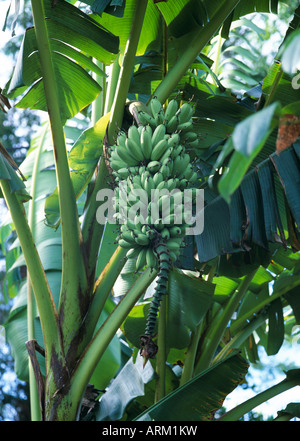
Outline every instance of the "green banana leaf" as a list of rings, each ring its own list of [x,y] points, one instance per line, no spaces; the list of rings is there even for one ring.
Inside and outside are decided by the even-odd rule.
[[[278,411],[278,417],[274,419],[277,420],[285,421],[289,420],[294,417],[300,418],[300,404],[296,402],[294,403],[289,403],[285,409],[281,411]]]
[[[125,50],[133,19],[136,5],[134,0],[126,0],[125,5],[124,13],[122,17],[113,15],[105,11],[100,15],[93,15],[92,18],[105,28],[110,30],[115,35],[119,37],[120,42],[119,49],[121,54],[123,55]],[[147,6],[144,23],[141,33],[136,54],[137,56],[144,55],[147,50],[156,50],[160,47],[159,38],[161,35],[161,20],[159,11],[152,1],[149,1]]]
[[[74,6],[65,1],[57,3],[54,9],[49,2],[45,2],[46,21],[50,42],[58,92],[60,99],[60,108],[62,120],[65,121],[74,116],[93,101],[99,93],[101,88],[86,70],[91,70],[100,75],[105,75],[89,57],[93,57],[105,63],[112,63],[118,51],[118,38],[102,28],[93,20]],[[36,109],[46,111],[47,107],[45,97],[34,27],[26,31],[13,75],[9,83],[6,87],[6,95],[10,98],[15,98],[26,92],[25,96],[17,103],[15,107]]]
[[[2,154],[0,151],[0,180],[8,181],[11,192],[16,192],[18,197],[21,202],[26,202],[30,199],[30,195],[26,192],[26,187],[23,181],[12,166]],[[3,197],[1,190],[0,191],[0,197]]]
[[[298,143],[283,152],[278,156],[275,152],[265,161],[258,165],[242,179],[241,184],[235,183],[236,187],[240,186],[231,197],[230,206],[226,203],[222,196],[227,195],[232,192],[229,188],[233,185],[229,179],[219,186],[223,194],[214,198],[204,209],[204,223],[205,227],[203,233],[195,238],[200,262],[206,262],[221,254],[227,254],[247,250],[247,245],[252,248],[256,245],[267,251],[271,242],[286,245],[287,241],[297,249],[297,241],[291,233],[299,227],[299,189],[295,183],[299,178],[299,172]],[[237,167],[242,167],[235,153]],[[212,228],[216,234],[211,234]],[[241,178],[243,173],[239,172]]]
[[[99,408],[95,415],[95,419],[98,421],[113,421],[120,420],[123,416],[126,409],[131,401],[138,397],[145,395],[146,385],[156,376],[150,362],[143,367],[143,362],[142,357],[138,356],[134,363],[132,356],[127,362],[110,385],[107,391],[101,398]],[[111,405],[112,401],[115,405]]]
[[[188,33],[192,30],[203,26],[208,22],[215,11],[222,6],[220,1],[198,0],[170,0],[167,2],[159,2],[157,5],[163,15],[166,22],[170,28],[174,37],[179,37]],[[272,2],[272,9],[270,9],[269,2],[264,0],[250,0],[252,1],[241,0],[235,8],[229,19],[230,23],[238,18],[254,11],[261,12],[272,12],[277,13],[278,1]]]
[[[230,393],[243,381],[248,369],[248,365],[242,357],[234,350],[226,359],[212,366],[152,406],[136,418],[137,421],[206,421],[213,420],[215,412],[220,409],[225,398]]]

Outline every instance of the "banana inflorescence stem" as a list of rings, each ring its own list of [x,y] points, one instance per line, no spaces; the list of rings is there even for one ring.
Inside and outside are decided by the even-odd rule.
[[[163,295],[167,295],[167,285],[171,263],[169,254],[169,250],[166,245],[164,241],[159,240],[157,244],[154,248],[158,258],[159,266],[159,271],[155,289],[155,293],[153,297],[147,319],[146,325],[145,334],[140,337],[141,344],[140,351],[144,358],[145,363],[150,358],[154,358],[158,350],[158,346],[152,341],[156,323],[156,321],[160,305]]]

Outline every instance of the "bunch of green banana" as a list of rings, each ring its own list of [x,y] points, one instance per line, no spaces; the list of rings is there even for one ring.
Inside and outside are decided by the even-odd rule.
[[[127,250],[126,257],[134,260],[136,272],[147,266],[158,271],[157,283],[148,318],[145,334],[141,339],[141,348],[143,355],[146,360],[156,353],[157,348],[152,339],[157,314],[162,296],[166,293],[166,286],[170,266],[177,261],[184,245],[184,239],[188,225],[187,219],[192,215],[193,194],[187,201],[184,190],[193,185],[197,179],[197,174],[186,149],[195,147],[198,142],[197,134],[192,131],[192,118],[194,111],[191,105],[187,102],[178,108],[177,101],[172,100],[164,111],[163,107],[155,97],[150,104],[152,115],[146,114],[139,114],[142,125],[138,127],[134,125],[130,127],[127,133],[123,132],[119,133],[116,144],[110,148],[110,164],[117,186],[115,190],[115,216],[119,225],[119,234],[116,240],[120,246]],[[186,202],[190,202],[187,207]]]
[[[164,218],[157,218],[151,223],[143,223],[148,220],[151,221],[151,216],[147,219],[140,219],[140,216],[137,216],[133,219],[127,218],[126,223],[122,223],[120,227],[120,232],[117,239],[120,246],[128,250],[126,256],[129,259],[134,259],[136,263],[136,271],[140,270],[146,265],[153,269],[157,267],[158,263],[155,245],[162,239],[169,251],[170,258],[172,262],[176,261],[180,255],[181,250],[184,245],[184,238],[187,225],[183,223],[176,223],[174,213]]]
[[[170,262],[175,262],[180,255],[187,226],[185,222],[185,207],[182,200],[182,192],[197,180],[197,175],[186,149],[186,142],[195,142],[195,134],[191,131],[192,117],[194,111],[191,105],[185,102],[179,109],[176,100],[171,100],[165,111],[156,98],[151,100],[150,107],[153,115],[152,119],[145,120],[146,125],[138,127],[134,125],[130,127],[127,133],[123,132],[119,133],[116,144],[110,148],[110,163],[117,186],[115,190],[115,207],[117,212],[115,216],[121,225],[118,239],[119,245],[128,250],[127,259],[135,259],[137,272],[146,265],[152,268],[157,268],[158,260],[156,249],[156,244],[162,240],[166,245],[169,251]],[[139,214],[130,210],[139,204]],[[122,198],[120,194],[121,182],[126,184],[125,192],[122,186]],[[177,189],[179,192],[170,198],[168,194]],[[146,199],[140,196],[143,189],[142,195],[146,195]],[[173,125],[176,118],[177,124]]]

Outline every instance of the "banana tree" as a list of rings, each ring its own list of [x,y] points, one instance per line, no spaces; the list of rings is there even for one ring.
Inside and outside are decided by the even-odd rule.
[[[153,296],[153,283],[165,281],[158,323],[151,326],[159,352],[143,367],[153,373],[142,383],[150,389],[146,402],[140,399],[144,388],[134,395],[136,407],[130,411],[128,396],[120,401],[119,419],[126,408],[130,419],[179,419],[176,402],[184,397],[190,408],[196,403],[202,409],[185,417],[195,419],[211,419],[225,397],[244,379],[248,365],[236,350],[240,349],[247,360],[252,362],[257,357],[254,333],[270,355],[277,353],[282,344],[285,330],[283,308],[291,304],[290,325],[300,320],[296,291],[300,282],[298,258],[299,195],[296,185],[299,167],[299,148],[296,140],[299,133],[299,92],[289,89],[298,58],[291,62],[286,53],[297,45],[299,17],[296,12],[282,50],[282,65],[276,61],[261,85],[239,100],[224,89],[212,70],[206,46],[220,30],[226,34],[232,21],[252,11],[277,12],[278,2],[253,1],[173,1],[131,0],[116,2],[83,2],[93,10],[73,6],[73,2],[32,0],[31,5],[34,26],[26,30],[14,71],[3,92],[6,99],[17,100],[15,107],[44,111],[48,116],[19,171],[2,147],[0,159],[0,186],[12,219],[7,220],[15,229],[17,237],[12,247],[15,252],[8,274],[17,276],[22,266],[28,268],[5,328],[14,353],[18,376],[30,381],[32,420],[77,420],[93,384],[94,392],[120,381],[128,382],[135,373],[140,382],[144,372],[139,363],[140,340],[151,305],[144,295]],[[119,228],[113,223],[99,223],[97,213],[106,207],[100,191],[115,185],[119,170],[109,161],[120,131],[143,125],[142,117],[156,119],[150,104],[153,96],[158,103],[194,103],[193,129],[197,134],[197,143],[188,147],[198,174],[192,188],[205,189],[204,230],[201,235],[186,238],[182,254],[164,274],[155,266],[143,265],[137,272],[119,238]],[[287,115],[292,115],[292,135],[274,154],[277,130],[287,128]],[[276,393],[300,383],[297,371],[290,378]],[[104,393],[98,419],[114,417],[104,411],[109,400]],[[163,249],[156,254],[166,261],[171,251]],[[3,244],[11,232],[6,226],[1,236]],[[181,367],[180,378],[170,369],[171,365]],[[128,362],[116,377],[124,355]],[[202,391],[198,398],[192,393],[195,388]],[[271,296],[268,288],[271,283],[275,285]],[[207,82],[209,74],[214,80],[214,84]],[[79,120],[80,113],[90,117]]]

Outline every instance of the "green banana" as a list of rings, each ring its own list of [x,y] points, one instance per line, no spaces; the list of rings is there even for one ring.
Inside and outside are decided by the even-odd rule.
[[[169,102],[167,108],[166,106],[165,115],[165,120],[167,124],[169,122],[171,118],[175,116],[178,109],[178,104],[176,100],[174,99],[170,101]]]
[[[171,251],[178,251],[181,246],[181,239],[174,238],[169,240],[166,243],[166,247]]]
[[[139,222],[137,218],[134,219],[134,223],[130,218],[127,218],[126,223],[127,226],[130,231],[135,231],[139,226]]]
[[[163,230],[165,226],[163,222],[163,219],[157,219],[156,221],[155,219],[154,226],[156,230],[161,231]]]
[[[118,170],[117,173],[122,179],[126,179],[129,175],[129,171],[128,168],[122,168]]]
[[[151,177],[151,175],[150,171],[145,169],[142,173],[141,176],[141,187],[145,189],[146,185],[146,180],[150,175]]]
[[[143,128],[141,136],[141,148],[143,155],[145,158],[147,160],[151,158],[152,146],[152,131],[150,128],[151,132],[151,135],[150,133],[146,128],[147,126]]]
[[[174,133],[176,131],[178,124],[178,118],[175,114],[169,121],[167,124],[166,128],[168,133]]]
[[[161,166],[161,163],[157,161],[151,161],[147,166],[147,170],[151,172],[152,173],[157,173]]]
[[[192,117],[194,113],[194,110],[192,106],[188,103],[185,103],[181,105],[176,114],[177,114],[179,120],[179,124],[185,123],[189,121]]]
[[[164,164],[165,165],[162,165],[160,170],[164,178],[165,179],[169,177],[170,173],[170,169],[168,165]]]
[[[127,242],[133,245],[135,245],[135,240],[132,235],[131,232],[132,231],[127,230],[129,231],[125,231],[121,233],[121,238]]]
[[[118,154],[116,149],[112,149],[109,156],[110,158],[110,160],[118,160],[120,161],[121,159]]]
[[[183,151],[184,149],[182,145],[178,145],[178,146],[174,148],[172,154],[171,153],[171,158],[174,159],[180,155]]]
[[[153,116],[157,123],[158,124],[159,124],[163,123],[164,119],[164,113],[162,105],[158,99],[157,98],[153,98],[150,102],[150,108]]]
[[[119,241],[118,242],[121,247],[125,249],[129,249],[135,246],[134,244],[130,243],[127,241],[123,239],[119,239]]]
[[[171,156],[173,151],[173,147],[167,147],[167,148],[163,154],[160,159],[161,162],[163,163],[165,160],[170,158],[171,160]]]
[[[186,189],[191,181],[191,180],[184,179],[180,179],[177,186],[178,188],[178,189],[182,190]]]
[[[154,117],[143,111],[140,111],[138,114],[138,118],[141,124],[145,125],[149,124],[152,128],[154,128],[158,125],[157,124]]]
[[[127,225],[126,224],[122,224],[120,227],[120,229],[121,233],[130,231]]]
[[[121,146],[123,145],[118,145],[116,148],[117,153],[118,155],[124,163],[130,166],[136,166],[137,164],[137,162],[136,157],[132,156],[130,152],[128,151],[127,147]]]
[[[128,138],[132,139],[135,143],[139,145],[140,141],[140,134],[138,130],[137,126],[133,125],[129,127],[128,132]]]
[[[153,200],[154,201],[149,202],[148,207],[148,212],[152,219],[151,218],[150,222],[152,225],[158,217],[159,215],[159,210],[158,203],[157,199]]]
[[[181,236],[182,232],[181,228],[178,226],[174,226],[169,229],[170,235],[171,238],[175,238],[176,237]]]
[[[118,170],[123,168],[124,166],[124,162],[120,160],[121,161],[116,160],[112,160],[111,162],[110,160],[110,167],[117,172]]]
[[[140,252],[138,256],[137,255],[136,264],[136,271],[138,271],[142,269],[147,263],[146,258],[147,248],[145,247],[143,247]]]
[[[156,188],[154,183],[153,178],[154,177],[150,176],[146,179],[145,183],[145,187],[144,187],[148,195],[148,197],[151,197],[151,191],[155,189]]]
[[[195,171],[189,179],[190,184],[191,183],[195,183],[197,181],[198,177],[197,171],[196,173]]]
[[[139,167],[137,166],[132,166],[128,168],[130,169],[129,170],[132,176],[133,175],[134,175],[138,173],[139,171]]]
[[[122,132],[119,133],[117,139],[117,145],[121,145],[121,146],[125,147],[125,143],[127,138],[126,135],[126,133],[122,131]]]
[[[154,231],[151,227],[150,229],[146,231],[146,235],[148,236],[150,240],[153,240],[156,236],[156,234],[155,229]]]
[[[175,215],[173,214],[171,214],[169,215],[164,218],[163,217],[163,221],[164,225],[173,225],[175,220]]]
[[[187,166],[186,170],[184,172],[184,178],[189,179],[192,175],[194,172],[193,167],[191,163],[190,162]]]
[[[129,128],[127,135],[123,132],[119,134],[116,145],[110,150],[110,163],[117,182],[121,179],[127,179],[128,192],[140,200],[139,189],[146,190],[148,197],[146,208],[148,214],[145,220],[142,215],[133,214],[134,219],[126,218],[126,225],[120,226],[120,234],[117,239],[119,244],[128,250],[126,255],[128,259],[132,258],[136,259],[136,270],[138,271],[146,265],[152,268],[157,267],[158,259],[153,246],[159,235],[166,244],[172,262],[175,262],[180,254],[180,250],[183,245],[183,238],[187,227],[183,221],[184,208],[182,191],[198,178],[186,149],[198,145],[198,135],[191,130],[194,110],[190,104],[186,103],[179,108],[176,100],[171,100],[165,111],[158,99],[154,98],[149,102],[152,116],[144,112],[139,113],[142,126],[138,127],[134,125]],[[136,201],[129,201],[125,208],[130,216],[130,208]],[[164,189],[168,190],[168,194],[158,194]],[[121,200],[116,198],[116,205],[120,206]],[[175,189],[182,190],[175,193],[170,193]],[[116,214],[115,218],[120,219],[120,215]],[[167,214],[161,212],[169,210]],[[152,202],[148,202],[150,196]]]
[[[180,254],[173,251],[169,251],[169,255],[172,262],[176,262],[178,258],[179,255]]]
[[[169,179],[168,178],[167,184],[167,188],[171,193],[176,187],[176,185],[177,181],[173,178]]]
[[[188,142],[189,143],[193,142],[198,139],[198,137],[197,133],[190,131],[183,133],[181,137],[181,141],[183,141],[186,146]]]
[[[131,180],[133,184],[137,184],[137,185],[141,186],[141,176],[139,175],[136,175],[132,176],[130,180]]]
[[[153,179],[153,180],[155,187],[156,188],[163,180],[164,179],[162,173],[160,172],[158,172],[154,174]]]
[[[191,128],[193,124],[192,120],[189,121],[184,123],[178,124],[177,130],[180,131],[186,131]]]
[[[136,143],[133,139],[129,138],[127,138],[126,142],[126,146],[128,150],[129,153],[135,158],[136,158],[136,163],[140,163],[139,162],[144,160],[144,156],[143,155],[140,144]]]
[[[170,205],[170,196],[169,194],[165,194],[160,197],[158,202],[159,210],[162,211],[165,207],[166,205],[167,209]],[[167,202],[167,206],[166,204]]]
[[[160,191],[167,188],[167,186],[165,178],[163,177],[164,180],[157,185],[156,188],[159,192]]]
[[[169,147],[173,147],[180,143],[180,137],[178,133],[173,133],[168,139],[168,145]]]
[[[164,140],[164,137],[166,133],[166,128],[164,124],[159,124],[155,129],[152,136],[152,147],[154,148],[159,141]]]
[[[182,154],[184,155],[177,156],[174,160],[174,174],[178,177],[182,174],[187,166],[190,162],[190,158],[188,154]]]
[[[135,247],[137,248],[132,248],[127,251],[126,256],[128,259],[135,258],[137,255],[138,257],[139,252],[141,251],[142,247]]]
[[[168,228],[164,228],[161,232],[161,235],[162,239],[167,240],[171,239],[170,238],[170,232]]]
[[[160,159],[163,154],[164,154],[168,147],[168,143],[167,140],[163,139],[160,141],[153,147],[151,155],[151,161],[158,160]]]
[[[156,268],[157,266],[157,258],[155,253],[152,248],[148,248],[146,252],[146,264],[151,268]]]
[[[141,233],[137,235],[136,234],[135,241],[138,245],[146,246],[149,245],[150,241],[148,236],[145,234]]]
[[[195,140],[186,142],[185,144],[187,148],[191,149],[195,149],[199,147],[199,140],[197,139]]]
[[[146,170],[146,166],[142,165],[144,166],[141,166],[137,168],[137,173],[138,171],[139,175],[143,175],[141,174]]]

